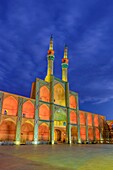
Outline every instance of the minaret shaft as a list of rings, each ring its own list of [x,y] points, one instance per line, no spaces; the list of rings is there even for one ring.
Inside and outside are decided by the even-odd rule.
[[[68,50],[67,46],[65,46],[64,51],[64,58],[62,60],[62,80],[66,82],[68,81]]]
[[[45,81],[50,82],[51,76],[52,74],[53,76],[53,68],[54,60],[54,56],[53,43],[53,39],[51,35],[50,40],[50,41],[48,53],[47,57],[48,61],[47,75],[47,77],[46,75]]]

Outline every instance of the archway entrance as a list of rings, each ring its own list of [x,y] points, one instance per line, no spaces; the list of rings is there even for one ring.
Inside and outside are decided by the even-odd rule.
[[[71,139],[72,143],[76,143],[78,138],[78,134],[77,127],[76,126],[72,126],[71,129]]]
[[[9,120],[5,120],[1,123],[0,128],[0,141],[14,141],[15,139],[16,129],[16,125],[14,124],[15,123]]]
[[[29,123],[26,123],[22,125],[21,130],[21,142],[24,143],[28,142],[29,141],[33,141],[33,135],[34,137],[33,133],[34,135],[34,130],[33,126]]]
[[[57,129],[55,129],[55,141],[59,141],[57,142],[61,141],[61,131]]]
[[[57,142],[65,142],[66,140],[66,122],[67,116],[65,111],[61,108],[59,108],[59,109],[55,111],[54,118],[54,129],[55,127],[54,132],[54,140]]]

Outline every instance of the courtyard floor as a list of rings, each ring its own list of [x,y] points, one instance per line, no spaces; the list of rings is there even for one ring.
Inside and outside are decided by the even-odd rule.
[[[0,170],[113,170],[113,145],[109,144],[88,144],[76,145],[61,144],[57,145],[40,145],[36,146],[32,145],[8,146],[0,146]]]

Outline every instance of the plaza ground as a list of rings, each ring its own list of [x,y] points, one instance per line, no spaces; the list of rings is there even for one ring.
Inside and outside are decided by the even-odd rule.
[[[113,170],[113,145],[109,144],[87,144],[75,145],[61,144],[58,144],[54,145],[36,145],[38,146],[30,145],[25,145],[15,146],[17,145],[11,146],[0,146],[0,170]]]

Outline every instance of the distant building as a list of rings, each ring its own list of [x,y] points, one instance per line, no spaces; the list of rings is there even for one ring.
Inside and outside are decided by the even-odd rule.
[[[30,98],[9,93],[0,91],[0,141],[11,141],[16,144],[27,143],[31,142],[33,144],[37,144],[42,142],[54,144],[60,142],[71,143],[102,142],[106,139],[109,140],[109,134],[105,130],[105,124],[107,128],[105,117],[101,115],[79,110],[78,93],[69,90],[68,73],[68,49],[65,45],[64,56],[62,60],[62,80],[55,77],[53,73],[54,60],[53,40],[51,36],[50,40],[50,44],[47,57],[48,63],[47,75],[44,80],[37,78],[35,82],[32,83],[31,94]]]

